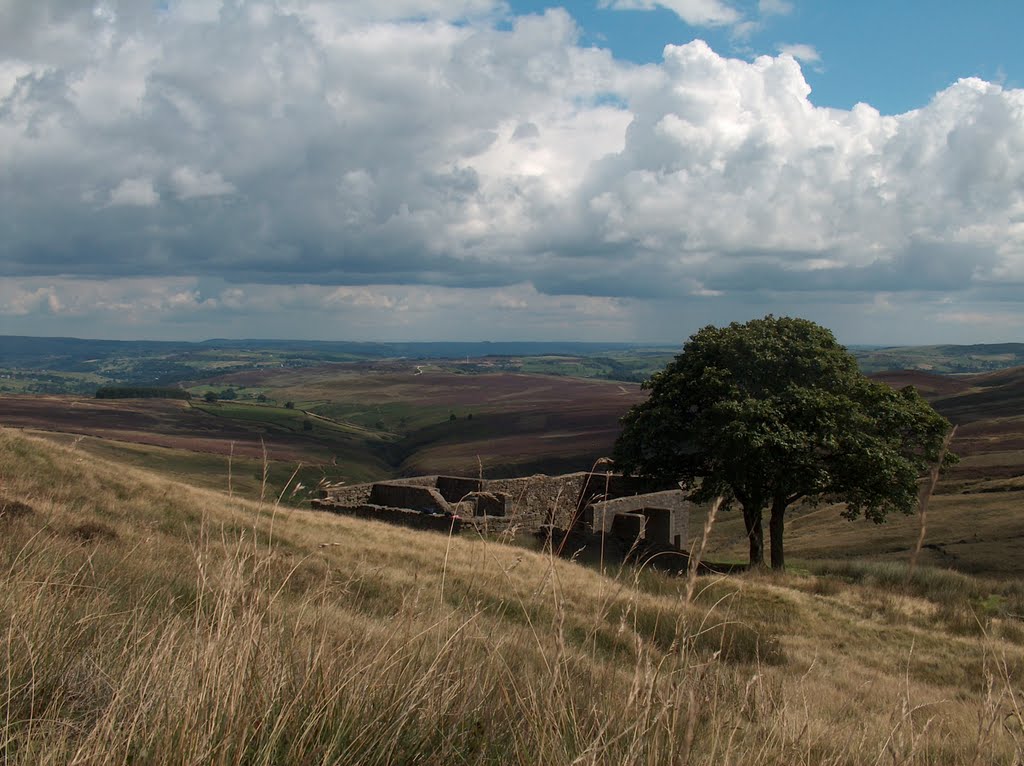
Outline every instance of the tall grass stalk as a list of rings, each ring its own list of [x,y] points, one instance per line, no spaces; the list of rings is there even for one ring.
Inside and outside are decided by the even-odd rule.
[[[231,440],[229,447],[229,451],[227,469],[227,474],[228,496],[233,498],[233,477],[232,472],[233,466],[234,440]]]
[[[696,590],[698,571],[719,510],[723,502],[723,498],[717,497],[711,502],[705,521],[700,545],[696,553],[690,551],[687,566],[686,603],[691,603]]]
[[[1013,764],[1020,753],[1020,648],[990,636],[951,636],[899,622],[883,623],[859,606],[875,586],[851,581],[840,594],[822,598],[802,589],[807,576],[720,578],[693,591],[688,580],[622,568],[614,580],[550,554],[281,507],[274,525],[260,504],[188,487],[113,464],[76,462],[67,450],[0,430],[0,492],[20,499],[29,510],[0,520],[0,753],[4,766],[75,764],[546,764],[703,765],[734,764]]]

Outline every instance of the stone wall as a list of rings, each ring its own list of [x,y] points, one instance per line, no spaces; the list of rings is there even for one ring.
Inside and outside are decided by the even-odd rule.
[[[400,483],[380,482],[373,485],[368,500],[369,505],[402,509],[408,509],[429,514],[453,514],[453,509],[437,489],[431,487]]]
[[[475,492],[464,496],[461,502],[456,503],[453,507],[456,514],[465,517],[493,516],[502,518],[511,516],[513,511],[511,498],[507,493],[499,492]]]
[[[374,483],[361,483],[352,485],[342,484],[330,485],[320,491],[320,499],[327,500],[346,506],[354,506],[368,504]],[[397,485],[427,486],[435,487],[437,476],[417,476],[419,477],[404,478],[388,480],[386,484]]]
[[[489,492],[504,492],[511,497],[511,513],[508,517],[511,523],[533,532],[546,524],[568,529],[577,517],[577,505],[582,489],[590,474],[582,472],[553,477],[540,474],[530,477],[484,481],[484,489]]]
[[[479,479],[445,476],[437,476],[435,484],[436,488],[447,502],[454,504],[459,502],[472,493],[481,492],[483,482]]]
[[[597,532],[610,531],[615,514],[641,512],[645,520],[643,527],[652,543],[681,547],[686,545],[689,510],[693,506],[682,499],[684,494],[677,489],[652,493],[652,488],[664,489],[675,484],[604,473],[579,472],[560,476],[537,475],[519,478],[487,480],[445,476],[425,476],[368,484],[331,486],[322,492],[325,511],[337,508],[365,508],[365,517],[375,518],[385,509],[403,510],[394,523],[407,523],[409,511],[422,515],[454,513],[462,517],[462,522],[492,533],[515,530],[530,534],[546,528],[565,530],[591,528]]]
[[[646,517],[641,513],[618,513],[613,517],[609,533],[623,541],[629,543],[638,542],[646,538]]]
[[[616,515],[642,512],[648,517],[647,532],[649,542],[683,548],[688,543],[688,521],[691,510],[696,506],[687,500],[684,493],[679,489],[624,497],[594,503],[588,506],[583,515],[584,521],[597,533],[610,531]]]
[[[426,530],[444,533],[459,533],[463,526],[462,520],[456,516],[435,515],[407,509],[379,506],[368,504],[353,506],[345,506],[326,500],[314,500],[310,502],[314,509],[365,519],[399,525],[415,529]]]

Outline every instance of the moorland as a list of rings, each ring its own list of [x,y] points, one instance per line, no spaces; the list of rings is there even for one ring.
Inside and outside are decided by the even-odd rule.
[[[307,344],[282,341],[152,345],[45,339],[36,347],[9,340],[18,352],[5,360],[48,374],[105,374],[102,385],[138,383],[181,386],[192,399],[95,399],[96,383],[80,394],[0,393],[0,422],[75,445],[82,453],[114,459],[201,486],[250,497],[279,496],[286,488],[293,503],[307,499],[321,481],[353,483],[397,476],[449,473],[494,477],[585,470],[610,452],[622,414],[645,395],[636,382],[615,379],[608,360],[633,373],[659,367],[671,354],[664,349],[578,344]],[[1024,366],[954,374],[934,372],[936,367],[980,368],[1017,362],[1024,344],[854,349],[865,370],[891,363],[916,365],[871,374],[892,386],[913,385],[959,428],[952,446],[961,461],[944,475],[933,502],[928,539],[921,555],[930,563],[978,574],[1008,576],[1017,573],[1024,548],[1024,516],[1015,512],[1024,482]],[[794,510],[789,539],[794,555],[804,558],[850,557],[900,561],[915,543],[917,519],[900,516],[881,526],[846,523],[834,508],[801,507]],[[742,562],[745,536],[738,514],[723,514],[710,552],[725,562]],[[143,377],[163,363],[199,376],[182,380]],[[332,354],[348,354],[344,360],[324,360]]]
[[[962,459],[944,475],[923,516],[899,516],[882,525],[844,521],[835,506],[794,508],[787,530],[788,572],[676,577],[653,568],[563,561],[534,541],[442,536],[309,511],[305,499],[320,480],[349,481],[444,471],[492,476],[587,469],[610,449],[621,414],[645,394],[628,376],[616,379],[603,357],[638,371],[671,350],[544,348],[540,356],[473,354],[275,360],[192,349],[171,360],[183,378],[145,377],[142,351],[122,348],[69,362],[22,354],[8,370],[74,377],[80,391],[27,392],[24,379],[0,397],[0,599],[7,670],[0,681],[0,752],[5,763],[474,763],[1017,764],[1024,755],[1024,595],[1019,580],[1024,551],[1024,371],[1006,349],[912,350],[919,362],[873,373],[891,386],[914,385],[958,427],[953,447]],[[693,519],[690,546],[714,564],[742,562],[745,542],[739,513],[723,510],[709,527]],[[189,399],[94,399],[95,387],[114,384],[180,385]],[[940,374],[940,360],[978,366],[968,373]],[[910,565],[923,524],[923,548]]]

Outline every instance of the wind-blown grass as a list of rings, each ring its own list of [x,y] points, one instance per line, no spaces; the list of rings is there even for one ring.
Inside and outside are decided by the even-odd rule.
[[[859,582],[848,572],[822,577],[758,575],[690,580],[622,569],[611,577],[554,557],[483,540],[461,539],[236,499],[170,481],[0,429],[0,723],[0,759],[11,764],[545,763],[706,764],[1012,763],[1022,754],[1020,643],[991,631],[953,636],[939,629],[942,588],[901,593],[879,607],[887,583]]]

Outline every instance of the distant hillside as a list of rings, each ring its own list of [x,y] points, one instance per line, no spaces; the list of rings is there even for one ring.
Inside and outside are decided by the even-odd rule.
[[[15,336],[0,336],[0,393],[63,394],[92,394],[99,385],[165,386],[240,371],[303,368],[326,364],[399,360],[449,360],[444,364],[453,371],[469,374],[496,369],[639,382],[663,366],[677,349],[625,343],[523,342],[370,343],[343,341],[270,340],[210,340],[197,342],[119,341]]]
[[[871,376],[895,387],[914,385],[936,409],[959,428],[951,448],[961,457],[960,463],[948,471],[939,488],[940,493],[965,493],[1012,492],[1006,502],[1007,509],[1020,507],[1017,496],[1024,487],[1024,365],[995,372],[969,375],[946,376],[920,371],[901,371],[881,373]]]
[[[1024,365],[988,373],[964,375],[954,377],[913,370],[907,370],[879,373],[871,377],[897,387],[912,385],[931,401],[934,407],[953,422],[959,424],[971,423],[985,420],[1020,416],[1024,415]]]
[[[384,359],[391,358],[440,359],[458,359],[500,356],[588,355],[639,348],[664,350],[660,347],[634,343],[596,342],[406,342],[400,343],[263,339],[212,339],[199,342],[172,342],[139,340],[123,341],[0,335],[0,360],[4,366],[74,371],[94,370],[97,361],[157,355],[195,355],[210,356],[217,352],[278,353],[288,358],[312,358],[322,360]]]
[[[947,374],[983,372],[1024,365],[1024,343],[993,344],[914,346],[879,348],[851,348],[863,371],[869,373],[893,370],[919,370]]]
[[[198,342],[122,341],[0,335],[0,393],[61,394],[90,395],[103,385],[163,386],[206,380],[225,374],[246,371],[306,368],[329,364],[395,360],[428,361],[463,375],[502,371],[641,382],[666,365],[682,346],[607,342],[418,342],[396,343],[270,339],[214,339]],[[850,347],[865,373],[899,370],[922,371],[945,374],[987,372],[1024,364],[1024,343],[890,347]]]
[[[943,375],[923,371],[902,369],[875,373],[870,376],[874,379],[886,383],[895,388],[900,388],[911,385],[928,399],[960,393],[971,387],[967,377]]]

